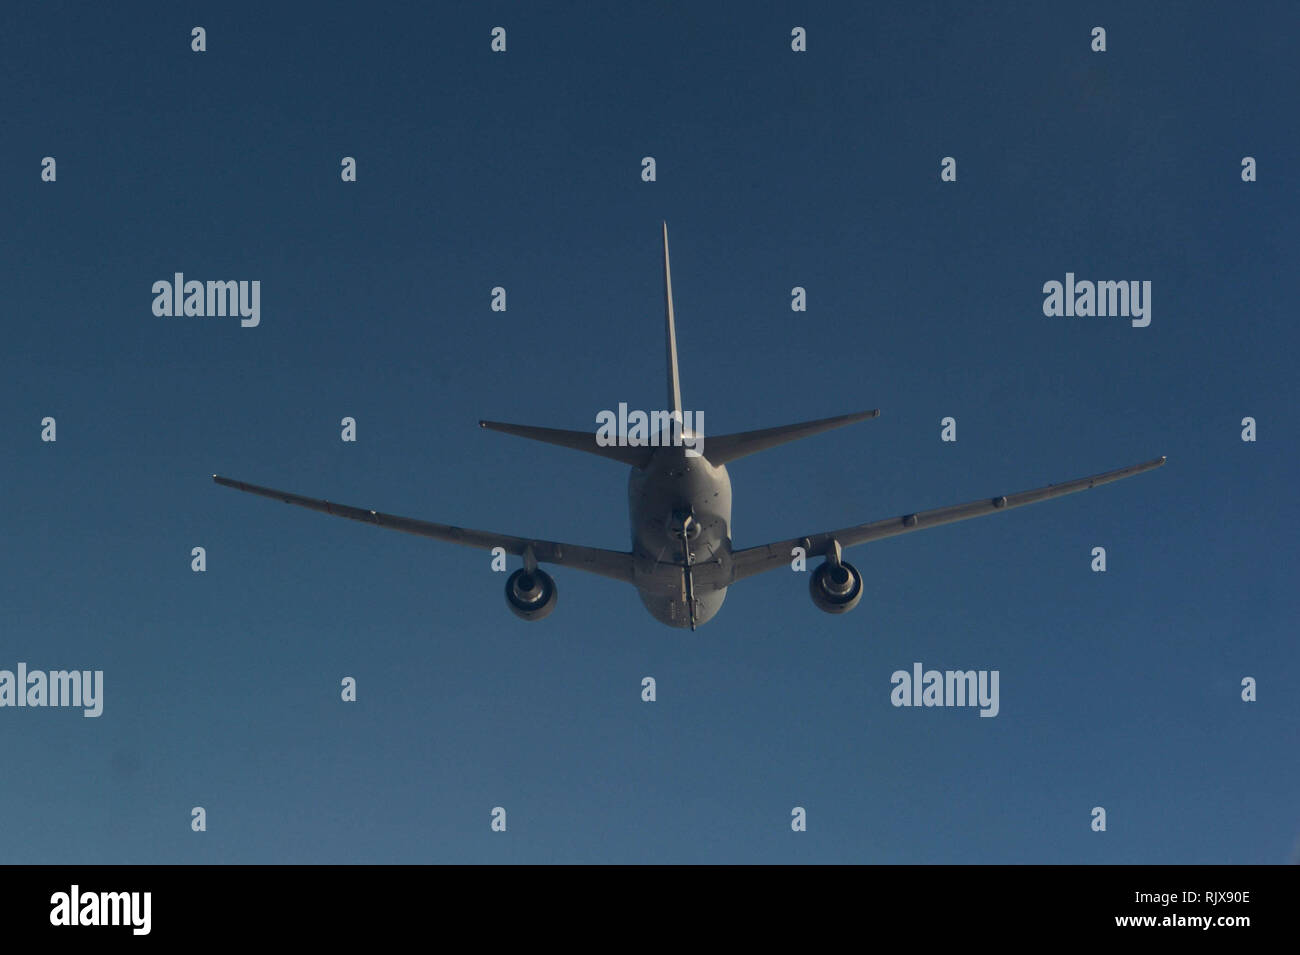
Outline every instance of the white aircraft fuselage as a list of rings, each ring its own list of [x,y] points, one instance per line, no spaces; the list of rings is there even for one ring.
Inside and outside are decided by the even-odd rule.
[[[683,447],[658,447],[646,469],[631,468],[628,485],[629,509],[635,565],[634,585],[650,615],[669,626],[686,628],[705,623],[717,613],[726,597],[725,570],[730,566],[732,493],[726,465],[713,465],[704,457],[688,453]],[[691,596],[696,609],[692,618]]]

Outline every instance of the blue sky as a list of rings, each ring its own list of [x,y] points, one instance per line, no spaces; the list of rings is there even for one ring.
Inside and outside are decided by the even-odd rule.
[[[8,505],[0,568],[0,668],[104,670],[104,713],[0,708],[0,862],[1288,862],[1300,838],[1295,567],[1295,260],[1297,252],[1295,5],[962,5],[468,5],[377,10],[292,4],[104,8],[53,3],[13,12],[0,38],[7,135],[0,157],[7,312],[0,361],[0,480]],[[593,430],[599,409],[663,405],[659,221],[670,224],[684,402],[717,434],[878,407],[882,417],[733,464],[736,547],[1033,487],[1168,454],[1166,468],[1094,492],[851,550],[867,584],[862,605],[841,618],[814,609],[803,576],[781,571],[735,585],[718,617],[694,634],[657,625],[627,586],[560,568],[558,610],[538,625],[510,616],[486,554],[345,522],[213,486],[212,473],[430,520],[622,549],[627,547],[626,470],[611,462],[479,430],[478,418]],[[912,666],[1001,671],[1001,714],[890,706],[890,674]],[[260,280],[262,322],[153,316],[151,284],[180,270],[190,278]],[[1152,281],[1152,323],[1043,316],[1042,283],[1078,277]],[[808,289],[808,313],[790,312],[792,286]],[[939,182],[942,156],[957,158],[958,182]],[[507,28],[508,52],[491,54],[489,30]],[[789,50],[794,25],[808,28],[808,53]],[[358,420],[356,444],[338,439],[343,415]],[[1258,182],[1240,181],[1242,156],[1258,159]],[[507,808],[508,832],[489,831],[492,807]],[[340,182],[341,157],[357,158],[358,181]],[[807,808],[808,832],[790,831],[791,807]],[[958,442],[938,440],[945,415],[958,419]],[[358,702],[339,701],[343,676],[357,678]],[[207,572],[190,572],[191,547],[207,548]],[[1244,676],[1259,680],[1258,703],[1240,701]],[[56,157],[57,182],[40,182],[41,157]],[[190,51],[192,26],[207,28],[207,52]],[[1088,570],[1096,545],[1107,547],[1107,573]],[[488,309],[495,285],[508,289],[508,311]],[[192,806],[207,809],[208,831],[190,831]],[[1107,28],[1107,52],[1089,50],[1094,25]],[[57,443],[39,440],[44,416],[57,418]],[[1239,439],[1244,416],[1257,418],[1258,442]],[[645,155],[657,158],[657,182],[640,181]],[[1109,813],[1105,834],[1088,827],[1096,805]],[[658,701],[640,701],[645,675],[657,679]]]

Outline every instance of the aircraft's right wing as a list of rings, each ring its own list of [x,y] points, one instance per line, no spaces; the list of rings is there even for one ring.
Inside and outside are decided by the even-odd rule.
[[[213,475],[213,479],[217,484],[333,515],[360,521],[387,528],[485,550],[500,546],[508,553],[521,556],[530,545],[538,562],[565,566],[628,582],[633,581],[633,555],[628,553],[543,540],[523,538],[413,519],[313,498]]]
[[[732,555],[732,580],[740,580],[780,566],[789,566],[793,548],[803,547],[808,557],[823,555],[833,539],[845,548],[875,540],[990,514],[1084,490],[1151,470],[1164,464],[1167,459],[1163,456],[1151,461],[1038,489],[925,511],[736,551]]]

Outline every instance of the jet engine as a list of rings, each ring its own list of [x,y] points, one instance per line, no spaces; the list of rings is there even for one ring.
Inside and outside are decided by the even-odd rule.
[[[522,568],[512,573],[506,581],[505,592],[508,605],[512,612],[524,620],[531,621],[539,620],[550,614],[556,605],[557,591],[554,580],[547,573],[536,567],[531,572]]]
[[[812,600],[818,608],[828,613],[841,614],[849,611],[856,607],[862,596],[862,577],[853,565],[843,561],[833,563],[828,560],[820,565],[810,576],[809,584]]]

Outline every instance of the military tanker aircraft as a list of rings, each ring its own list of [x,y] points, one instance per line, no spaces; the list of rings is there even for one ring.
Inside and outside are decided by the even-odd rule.
[[[524,563],[505,580],[506,605],[519,617],[532,621],[548,616],[556,606],[557,584],[540,563],[577,569],[632,584],[651,616],[668,626],[693,629],[716,616],[732,583],[790,564],[797,551],[822,561],[808,576],[813,603],[824,612],[842,614],[854,608],[863,596],[863,577],[843,556],[844,548],[1008,510],[1095,487],[1161,467],[1165,457],[1053,485],[737,549],[731,539],[732,492],[727,464],[748,455],[879,415],[876,409],[777,427],[712,437],[693,433],[682,410],[667,228],[663,225],[663,262],[666,311],[667,411],[655,415],[663,430],[635,440],[611,441],[601,434],[480,420],[484,428],[599,455],[631,467],[628,484],[632,548],[626,552],[463,528],[344,505],[213,475],[220,485],[374,525],[485,550],[500,547]]]

